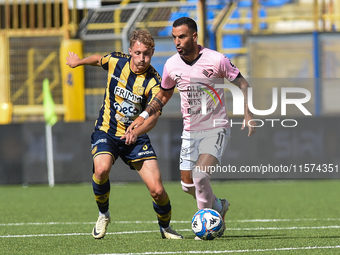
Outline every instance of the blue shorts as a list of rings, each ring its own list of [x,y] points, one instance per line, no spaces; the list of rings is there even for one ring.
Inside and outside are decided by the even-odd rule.
[[[157,157],[152,146],[149,138],[147,134],[138,137],[136,143],[130,145],[126,145],[124,140],[120,140],[120,137],[113,137],[103,131],[96,130],[92,133],[91,138],[91,152],[93,158],[100,154],[108,154],[112,156],[114,162],[118,159],[119,155],[125,163],[130,166],[131,169],[135,170],[131,163],[147,160],[153,159],[157,159]]]

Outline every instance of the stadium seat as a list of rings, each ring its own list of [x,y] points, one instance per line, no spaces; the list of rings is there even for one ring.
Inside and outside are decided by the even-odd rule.
[[[242,0],[238,2],[238,7],[251,7],[252,5],[252,1],[244,0]]]
[[[169,26],[167,27],[166,27],[159,31],[158,34],[160,36],[170,36],[171,34],[172,28],[173,27]]]
[[[208,47],[213,50],[217,50],[216,45],[216,40],[215,33],[212,31],[211,26],[208,26],[208,29],[207,34],[209,38],[209,45]]]
[[[227,34],[222,37],[222,48],[226,49],[230,49],[241,48],[242,46],[242,35],[236,34]],[[223,27],[228,30],[238,29],[241,27],[240,24],[236,23],[234,24],[227,24]],[[232,14],[230,18],[231,19],[236,19],[240,18],[240,14],[237,8]],[[231,58],[237,54],[226,54],[227,57]]]
[[[208,20],[213,20],[215,18],[215,14],[214,10],[208,10],[206,14],[207,21]]]
[[[238,29],[240,28],[240,24],[226,24],[224,27],[224,28],[229,30],[230,29]],[[238,10],[236,9],[232,14],[230,18],[231,19],[236,19],[240,18],[240,14]]]
[[[260,0],[260,4],[263,6],[270,7],[275,7],[284,5],[284,4],[292,2],[292,0]]]
[[[219,11],[223,9],[227,4],[232,2],[232,0],[213,0],[211,1],[207,0],[206,2],[207,8],[208,10]]]
[[[231,35],[227,34],[229,35],[224,35],[222,39],[222,48],[227,49],[232,49],[241,48],[242,46],[242,36],[237,34]],[[237,54],[226,54],[227,57],[230,58],[234,57]]]
[[[291,3],[295,0],[260,0],[260,5],[263,6],[270,7],[274,7],[281,6],[287,3]],[[240,0],[238,4],[238,7],[244,8],[251,7],[253,3],[253,1],[244,0]]]
[[[171,13],[171,14],[169,18],[170,19],[168,20],[172,22],[181,17],[190,16],[188,12],[175,12]],[[172,26],[168,26],[158,32],[158,35],[161,36],[171,36],[172,28]]]
[[[264,18],[267,17],[267,13],[265,9],[264,8],[260,8],[259,13],[260,18]],[[252,23],[247,23],[244,25],[244,29],[249,30],[253,29],[252,28]],[[267,27],[267,23],[263,22],[261,22],[260,25],[260,29],[266,29]],[[247,17],[250,18],[252,17],[252,10],[249,10],[247,14]]]

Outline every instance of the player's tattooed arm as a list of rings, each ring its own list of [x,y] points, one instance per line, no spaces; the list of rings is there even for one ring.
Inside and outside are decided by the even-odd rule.
[[[162,109],[164,105],[161,100],[162,99],[158,97],[158,93],[147,107],[147,108],[144,110],[148,112],[150,116],[154,114]]]
[[[150,116],[160,111],[173,95],[174,89],[169,90],[165,90],[161,89],[156,95],[153,99],[149,104],[145,110],[146,111],[148,112]]]
[[[162,108],[169,100],[173,94],[174,90],[174,89],[169,90],[165,90],[161,89],[155,96],[153,99],[146,108],[145,111],[151,117],[152,115],[159,114],[159,112]],[[144,124],[145,119],[146,118],[141,116],[144,112],[134,120],[126,130],[126,134],[127,134],[134,131],[133,130],[139,127]]]

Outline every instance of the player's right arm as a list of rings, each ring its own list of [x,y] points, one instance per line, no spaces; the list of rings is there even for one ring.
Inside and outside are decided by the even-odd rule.
[[[157,93],[153,99],[148,105],[145,110],[141,113],[139,117],[136,118],[131,125],[127,128],[126,133],[133,131],[131,130],[142,125],[143,125],[144,121],[149,117],[160,111],[163,107],[169,100],[172,96],[174,91],[174,88],[166,90],[165,90],[161,88],[159,92]]]
[[[174,91],[174,88],[167,90],[165,90],[161,88],[159,92],[157,93],[153,99],[146,108],[145,111],[148,112],[149,116],[150,116],[160,111],[169,100],[172,96]]]
[[[160,90],[151,101],[147,106],[145,110],[141,113],[127,129],[126,132],[127,133],[132,131],[132,129],[136,128],[143,124],[145,120],[146,119],[151,116],[160,111],[173,95],[176,84],[176,83],[170,76],[167,70],[167,63],[166,63],[163,70],[163,74],[161,84],[161,88]]]
[[[102,56],[100,55],[92,55],[88,57],[81,59],[80,59],[76,53],[70,52],[69,51],[69,56],[66,58],[67,60],[66,64],[72,68],[74,68],[82,65],[101,66],[101,60]]]

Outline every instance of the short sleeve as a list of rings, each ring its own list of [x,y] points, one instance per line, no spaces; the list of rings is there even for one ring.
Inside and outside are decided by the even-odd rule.
[[[222,73],[222,74],[227,80],[231,82],[232,81],[237,77],[240,72],[238,68],[233,64],[229,58],[223,55],[221,58],[220,65],[220,69]]]
[[[101,65],[103,69],[108,70],[108,63],[111,56],[111,54],[108,54],[104,56],[101,58]]]
[[[164,66],[162,78],[161,87],[162,89],[167,90],[173,89],[176,85],[176,82],[172,79],[167,71],[167,67],[166,69],[167,64],[164,65]]]

